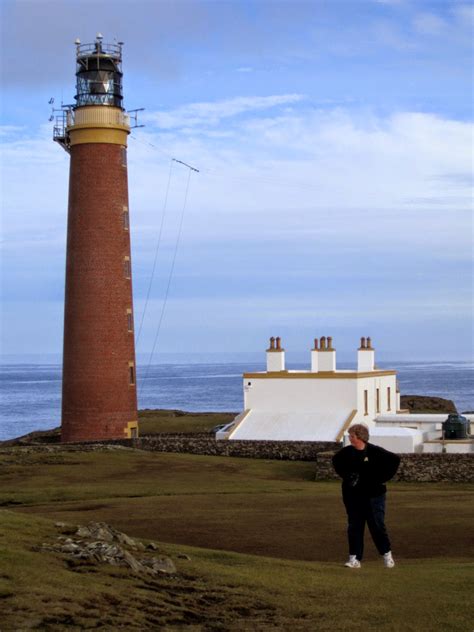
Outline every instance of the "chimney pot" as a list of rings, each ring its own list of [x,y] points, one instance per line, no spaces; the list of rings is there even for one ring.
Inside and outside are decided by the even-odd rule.
[[[365,349],[366,347],[366,341],[365,337],[361,337],[360,346],[361,349]]]
[[[369,337],[367,337],[367,349],[372,349],[371,342],[371,338]]]
[[[318,338],[315,338],[314,341],[314,350],[318,350],[318,342],[319,344]]]
[[[327,345],[328,350],[332,350],[332,337],[328,336],[330,337],[327,337],[327,339],[328,347]]]
[[[320,338],[320,346],[321,350],[325,350],[326,348],[326,336],[325,338],[324,336]]]
[[[277,350],[281,350],[281,341],[280,337],[276,337],[276,348]]]

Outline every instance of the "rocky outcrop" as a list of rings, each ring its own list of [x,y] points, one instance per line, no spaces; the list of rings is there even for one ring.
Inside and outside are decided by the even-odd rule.
[[[452,400],[444,399],[439,397],[412,395],[402,395],[400,398],[400,408],[403,410],[408,410],[412,413],[425,414],[444,414],[455,413],[457,412],[455,404]]]
[[[68,527],[65,523],[55,523],[62,532],[53,543],[43,543],[40,549],[63,554],[79,563],[83,562],[91,564],[107,564],[128,567],[130,571],[138,575],[157,576],[161,574],[175,574],[177,570],[172,560],[167,556],[152,554],[160,548],[153,542],[146,546],[142,543],[134,540],[127,535],[102,522],[92,522],[85,526],[80,526],[76,529]]]

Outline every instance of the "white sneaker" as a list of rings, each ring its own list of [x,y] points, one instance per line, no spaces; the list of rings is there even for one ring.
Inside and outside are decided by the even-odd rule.
[[[392,556],[391,550],[383,555],[384,561],[384,566],[387,568],[392,568],[395,566],[395,562]]]
[[[359,560],[357,559],[355,555],[350,555],[349,558],[348,562],[345,563],[345,566],[349,568],[361,568],[361,564]]]

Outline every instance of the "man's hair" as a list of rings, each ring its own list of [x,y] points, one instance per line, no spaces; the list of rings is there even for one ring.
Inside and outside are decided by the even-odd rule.
[[[360,424],[355,424],[350,426],[347,433],[354,435],[359,439],[367,443],[369,440],[369,431],[366,425]]]

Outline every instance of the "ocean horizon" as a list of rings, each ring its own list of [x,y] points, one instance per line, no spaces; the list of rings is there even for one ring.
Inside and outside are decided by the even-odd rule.
[[[138,400],[140,409],[177,409],[195,412],[240,412],[243,407],[242,373],[246,371],[265,371],[261,353],[241,354],[238,362],[225,361],[226,354],[196,354],[191,358],[185,354],[170,354],[166,361],[150,365],[139,360],[137,368]],[[60,362],[13,362],[4,357],[0,365],[0,440],[7,440],[33,431],[50,429],[60,425],[62,367]],[[474,411],[474,361],[398,361],[377,361],[379,368],[396,369],[402,395],[423,395],[439,397],[452,400],[460,412]],[[309,369],[308,362],[293,360],[289,357],[286,364],[289,369]],[[354,362],[339,361],[337,367],[343,369],[354,368]],[[203,355],[209,360],[203,362]]]

